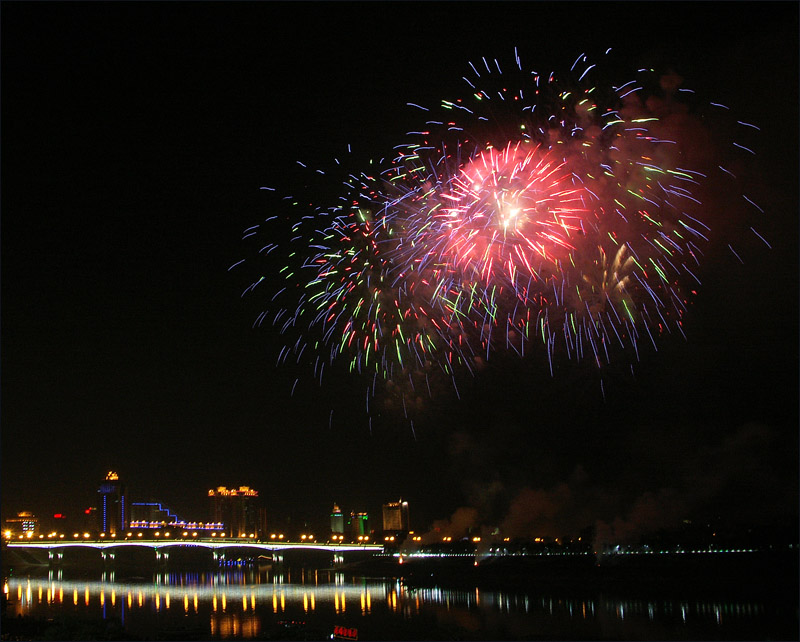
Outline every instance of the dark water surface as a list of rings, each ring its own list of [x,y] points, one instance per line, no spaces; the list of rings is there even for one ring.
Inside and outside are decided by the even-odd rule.
[[[29,571],[4,578],[4,639],[329,639],[334,632],[358,636],[362,640],[460,639],[521,639],[733,640],[798,639],[797,605],[773,597],[726,597],[674,591],[654,597],[637,596],[637,591],[574,587],[531,586],[503,591],[472,586],[455,588],[431,585],[413,587],[399,578],[366,577],[329,570],[250,567],[242,569],[148,573],[146,578],[111,572],[85,573],[74,569]]]

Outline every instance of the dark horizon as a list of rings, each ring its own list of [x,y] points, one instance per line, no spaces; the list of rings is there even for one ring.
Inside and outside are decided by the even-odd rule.
[[[747,523],[798,520],[798,8],[794,3],[506,4],[502,10],[518,16],[484,34],[487,12],[499,11],[496,3],[377,4],[53,3],[2,4],[2,517],[27,509],[41,515],[85,510],[108,469],[118,471],[138,501],[160,500],[186,519],[204,519],[208,489],[246,485],[259,491],[269,515],[316,520],[334,505],[377,514],[383,502],[408,499],[413,527],[423,531],[437,521],[465,520],[512,529],[575,530],[598,520],[635,533],[704,514]],[[250,282],[230,267],[246,254],[241,231],[264,220],[281,202],[271,191],[334,201],[339,193],[302,193],[296,160],[326,170],[350,143],[356,160],[385,156],[420,119],[406,103],[430,104],[461,92],[469,61],[485,56],[512,59],[515,45],[527,65],[566,71],[579,53],[616,47],[632,69],[652,61],[677,71],[691,87],[762,127],[752,173],[742,176],[767,211],[761,229],[773,249],[755,248],[741,265],[724,247],[747,230],[729,229],[727,212],[712,213],[724,238],[714,238],[685,326],[687,338],[668,336],[638,362],[633,378],[624,365],[607,369],[602,393],[594,366],[565,364],[551,378],[545,361],[497,359],[458,390],[437,391],[411,429],[401,411],[375,410],[371,427],[364,406],[364,382],[339,368],[320,387],[307,372],[291,395],[298,372],[275,365],[283,340],[272,326],[253,329],[261,301],[240,295]]]

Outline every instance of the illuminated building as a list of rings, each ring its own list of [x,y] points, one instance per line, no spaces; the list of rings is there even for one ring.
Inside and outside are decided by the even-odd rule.
[[[358,513],[351,511],[348,525],[350,537],[354,540],[359,536],[368,535],[369,533],[368,522],[369,518],[368,514],[364,512]]]
[[[409,531],[409,517],[408,502],[401,501],[387,503],[382,506],[383,518],[383,531]]]
[[[258,491],[246,486],[241,486],[237,489],[229,489],[223,486],[208,491],[211,513],[211,523],[224,523],[225,531],[236,537],[254,535],[259,536],[266,531],[266,511],[258,506]]]
[[[131,515],[130,529],[148,529],[152,530],[165,529],[180,529],[197,531],[224,532],[225,525],[221,522],[201,522],[181,520],[166,507],[157,502],[132,502],[130,511]]]
[[[178,521],[177,515],[171,513],[170,509],[157,502],[132,502],[130,508],[131,522],[161,522],[168,523]]]
[[[330,520],[331,530],[332,534],[344,534],[344,517],[342,512],[338,505],[334,503],[332,512],[330,516]]]
[[[10,531],[13,533],[18,533],[31,536],[39,531],[39,526],[38,518],[30,512],[26,511],[23,511],[18,513],[16,517],[5,520],[5,529]]]
[[[80,529],[84,531],[104,531],[102,520],[102,512],[96,507],[87,507],[83,512]]]
[[[121,532],[127,529],[129,520],[126,490],[117,473],[113,471],[109,471],[106,476],[98,491],[101,495],[101,504],[99,509],[101,530],[107,533]]]

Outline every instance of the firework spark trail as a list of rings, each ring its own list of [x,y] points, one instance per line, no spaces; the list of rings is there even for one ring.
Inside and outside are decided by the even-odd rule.
[[[689,300],[684,283],[700,283],[695,270],[712,229],[703,222],[705,207],[693,190],[707,181],[707,173],[685,167],[686,137],[672,123],[672,114],[685,114],[680,91],[650,70],[639,70],[635,78],[617,86],[594,84],[601,70],[581,53],[566,76],[525,71],[515,49],[515,63],[505,75],[499,62],[470,65],[468,97],[443,101],[435,108],[408,103],[425,118],[424,126],[410,132],[393,160],[373,173],[350,173],[338,204],[291,221],[291,241],[280,249],[274,241],[261,248],[262,255],[282,252],[283,266],[268,277],[260,276],[246,291],[268,280],[282,333],[300,335],[293,347],[285,346],[278,361],[295,353],[298,363],[306,347],[320,379],[325,362],[346,361],[350,370],[371,375],[371,395],[379,378],[397,391],[406,417],[417,387],[430,391],[430,377],[436,372],[453,381],[459,371],[472,372],[494,353],[535,354],[532,343],[541,342],[551,374],[560,355],[574,361],[589,359],[600,369],[618,356],[635,361],[645,343],[657,350],[657,337],[681,328]],[[258,225],[245,230],[245,238],[262,232]],[[721,164],[715,167],[729,179],[736,176]],[[733,147],[750,155],[751,148],[734,141]],[[758,127],[737,121],[747,131]],[[743,198],[761,213],[753,199]]]

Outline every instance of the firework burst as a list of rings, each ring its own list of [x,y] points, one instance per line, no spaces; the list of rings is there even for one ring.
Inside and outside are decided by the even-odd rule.
[[[272,322],[296,341],[288,343],[278,360],[306,355],[320,380],[325,364],[343,360],[351,370],[370,376],[372,395],[378,380],[399,393],[404,409],[423,381],[429,395],[431,375],[451,379],[499,353],[545,356],[551,373],[557,360],[591,360],[601,369],[616,358],[636,361],[643,343],[657,350],[659,336],[674,331],[683,336],[683,323],[711,227],[702,221],[709,215],[697,194],[708,186],[707,163],[686,167],[694,154],[698,120],[688,115],[693,92],[682,93],[679,81],[643,68],[627,83],[600,85],[600,69],[581,54],[565,76],[525,70],[515,51],[514,65],[504,74],[498,62],[484,59],[464,78],[470,93],[432,108],[412,105],[425,113],[425,125],[396,147],[397,155],[373,174],[350,174],[338,205],[316,210],[292,224],[287,264],[249,286],[269,281],[277,309]]]

